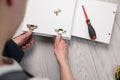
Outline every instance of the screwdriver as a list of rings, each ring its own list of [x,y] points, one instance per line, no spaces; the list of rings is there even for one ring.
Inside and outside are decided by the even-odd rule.
[[[92,40],[95,40],[97,38],[96,33],[92,25],[91,24],[90,20],[87,15],[86,11],[83,5],[82,6],[83,10],[86,20],[86,24],[88,25],[88,29],[89,35]]]

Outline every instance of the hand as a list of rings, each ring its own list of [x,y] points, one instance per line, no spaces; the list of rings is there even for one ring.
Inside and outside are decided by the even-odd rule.
[[[60,65],[64,63],[68,63],[68,49],[67,45],[63,39],[60,39],[62,38],[58,35],[55,40],[54,49],[55,54]]]
[[[68,61],[68,47],[64,40],[62,39],[60,39],[62,38],[58,35],[55,40],[54,49],[55,54],[60,65],[60,80],[74,80],[74,78],[69,66]]]
[[[32,30],[29,31],[18,36],[13,39],[14,42],[20,47],[22,48],[20,49],[24,49],[23,50],[29,47],[33,44],[34,40],[35,39],[31,36],[32,34]]]

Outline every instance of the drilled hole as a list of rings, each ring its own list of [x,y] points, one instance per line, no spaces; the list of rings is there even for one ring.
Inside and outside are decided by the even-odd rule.
[[[108,35],[111,35],[111,33],[108,33]]]
[[[114,14],[117,12],[113,11],[113,15]]]

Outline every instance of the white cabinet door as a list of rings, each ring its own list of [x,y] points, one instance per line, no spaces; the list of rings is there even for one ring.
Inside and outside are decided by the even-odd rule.
[[[74,11],[76,0],[28,0],[27,10],[26,13],[25,18],[23,22],[23,31],[27,31],[29,30],[28,27],[32,26],[32,27],[34,26],[38,28],[36,29],[33,30],[33,31],[35,35],[39,35],[44,36],[52,37],[58,34],[58,32],[62,35],[64,39],[71,39],[71,32],[73,19]]]
[[[88,30],[88,26],[87,26],[85,17],[83,11],[82,6],[83,4],[85,8],[89,18],[91,21],[91,23],[94,28],[96,32],[97,38],[95,41],[96,41],[109,44],[112,33],[112,32],[114,21],[115,16],[117,8],[117,5],[105,2],[97,1],[93,0],[95,1],[78,0],[76,10],[74,21],[73,29],[72,34],[72,36],[78,37],[91,40],[89,36]]]

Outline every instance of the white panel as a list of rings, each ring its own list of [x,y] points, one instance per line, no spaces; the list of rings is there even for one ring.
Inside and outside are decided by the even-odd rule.
[[[95,30],[97,35],[97,39],[94,41],[96,41],[109,44],[110,43],[110,39],[112,34],[112,30],[114,22],[115,14],[116,14],[117,6],[117,5],[105,2],[97,1],[92,1],[78,0],[77,5],[75,16],[74,23],[73,27],[72,36],[78,37],[91,40],[89,36],[88,29],[86,22],[86,20],[82,9],[82,5],[84,5],[85,8],[88,15]],[[113,13],[114,11],[115,13]]]
[[[38,35],[51,37],[56,35],[59,34],[55,32],[55,29],[59,29],[59,28],[67,31],[65,32],[67,33],[62,34],[63,38],[67,39],[71,39],[71,30],[73,19],[75,4],[76,0],[28,0],[28,3],[26,15],[23,23],[23,31],[28,31],[27,24],[31,24],[36,25],[39,27],[33,31],[35,35]],[[58,9],[62,11],[58,14],[60,16],[56,16],[54,12],[54,11],[58,11]]]

